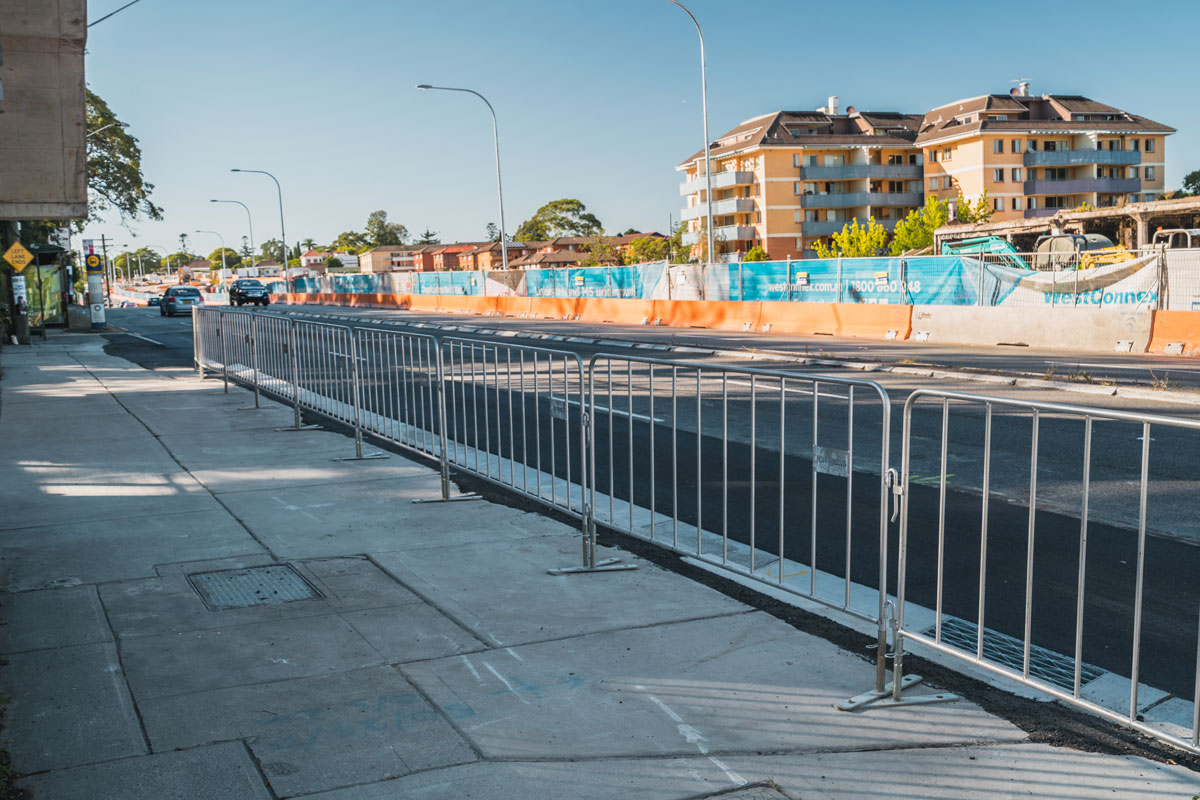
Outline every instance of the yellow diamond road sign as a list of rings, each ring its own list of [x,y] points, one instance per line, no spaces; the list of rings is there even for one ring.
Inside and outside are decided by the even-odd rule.
[[[19,272],[21,271],[32,262],[33,258],[32,254],[17,241],[5,252],[3,258]]]

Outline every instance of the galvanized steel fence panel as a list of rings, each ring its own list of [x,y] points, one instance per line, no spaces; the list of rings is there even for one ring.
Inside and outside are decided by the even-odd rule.
[[[1200,432],[1200,420],[1069,405],[989,397],[918,388],[905,402],[901,472],[902,499],[895,628],[894,697],[900,700],[905,644],[917,643],[1196,753],[1200,750],[1200,596],[1195,583],[1168,586],[1147,571],[1148,523],[1151,507],[1150,482],[1154,436],[1185,430]],[[1052,424],[1057,435],[1075,437],[1081,456],[1078,486],[1078,537],[1066,541],[1060,531],[1039,531],[1039,481],[1075,481],[1075,476],[1039,468],[1039,440]],[[1192,703],[1189,733],[1178,735],[1145,722],[1139,696],[1145,659],[1191,665],[1193,680],[1177,692]],[[1127,501],[1136,504],[1137,530],[1115,531],[1132,563],[1132,574],[1089,556],[1089,536],[1104,522],[1093,518],[1096,500],[1132,487]],[[1002,445],[1027,456],[1027,514],[1018,532],[1012,518],[1005,524],[992,519],[1011,503],[993,495],[993,459],[998,447],[995,430],[1000,419],[1010,423]],[[947,528],[948,465],[963,462],[962,445],[968,441],[972,458],[981,457],[983,465],[978,532]],[[936,488],[936,498],[925,492],[920,502],[923,525],[914,526],[914,477],[910,469],[914,454],[913,418],[931,400],[939,421],[936,483],[920,482]],[[951,548],[969,548],[967,563],[974,557],[975,604],[962,620],[947,613],[946,584],[955,576],[947,566]],[[1104,706],[1083,689],[1088,679],[1104,672],[1087,664],[1088,656],[1118,660],[1128,647],[1128,662],[1105,666],[1130,682],[1125,708]],[[932,598],[916,598],[934,609],[933,628],[910,623],[904,610],[913,590],[908,577],[913,564],[936,575]],[[1126,452],[1093,453],[1093,432],[1098,424],[1125,424],[1138,446]],[[987,556],[997,547],[1025,549],[1024,574],[999,575]],[[987,627],[996,603],[1023,609],[1021,629],[1005,632]],[[1181,609],[1192,621],[1180,631],[1148,616],[1148,599],[1152,608]],[[1051,640],[1054,628],[1070,622],[1069,655],[1059,656]],[[1087,618],[1104,616],[1109,634],[1100,640],[1087,634]],[[1097,599],[1088,594],[1089,573],[1099,571],[1105,594]],[[1073,595],[1069,608],[1050,602],[1046,587]],[[952,417],[966,436],[952,448],[950,434]],[[1148,651],[1143,635],[1149,621],[1156,635]],[[1034,580],[1049,573],[1058,575],[1050,584]],[[1067,549],[1074,558],[1065,559],[1051,547]],[[1014,418],[1022,428],[1019,437],[1010,428]],[[917,588],[929,592],[927,578]],[[1130,597],[1128,610],[1118,603]],[[1027,450],[1019,443],[1027,435]],[[1094,477],[1103,468],[1104,479]]]

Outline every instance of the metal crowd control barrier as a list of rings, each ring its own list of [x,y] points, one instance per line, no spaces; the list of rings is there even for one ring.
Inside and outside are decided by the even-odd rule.
[[[905,643],[914,642],[1192,752],[1200,752],[1200,613],[1188,630],[1146,615],[1147,596],[1158,612],[1179,610],[1189,615],[1197,599],[1195,585],[1165,585],[1156,573],[1147,574],[1147,533],[1152,433],[1160,429],[1200,431],[1200,419],[1176,418],[1070,405],[988,397],[920,388],[909,396],[904,409],[897,611],[894,622],[894,676],[902,676]],[[946,522],[950,408],[982,411],[982,492],[978,543],[975,621],[964,621],[946,613],[947,547],[970,541],[963,530],[948,541]],[[1038,552],[1039,435],[1052,424],[1070,435],[1053,440],[1059,450],[1075,436],[1072,427],[1079,426],[1077,443],[1082,446],[1078,536],[1068,543],[1077,551],[1073,564],[1045,547]],[[1137,463],[1137,531],[1112,531],[1133,563],[1132,577],[1105,561],[1088,560],[1091,506],[1130,485],[1113,466],[1122,456],[1110,448],[1093,460],[1093,429],[1100,423],[1127,423],[1140,443]],[[997,411],[1015,413],[1020,424],[1029,423],[1027,520],[1020,526],[989,523],[993,480],[993,436]],[[1196,658],[1191,686],[1177,691],[1184,702],[1191,692],[1190,735],[1178,735],[1145,722],[1138,696],[1145,658],[1155,658],[1154,665],[1190,658],[1193,646]],[[912,498],[913,415],[921,400],[934,400],[940,408],[940,473],[937,480],[936,520],[914,530],[921,540],[913,543]],[[1122,714],[1084,695],[1084,676],[1103,673],[1086,662],[1085,652],[1119,660],[1127,644],[1129,692],[1127,712]],[[918,550],[925,566],[935,558],[934,621],[932,631],[909,626],[904,612],[910,562]],[[1003,582],[988,565],[989,535],[993,547],[1021,546],[1005,538],[1022,539],[1025,552],[1024,574]],[[1072,613],[1072,654],[1068,658],[1035,643],[1034,627],[1044,635],[1051,626],[1062,626]],[[1023,626],[1019,636],[985,628],[991,606],[1000,603],[1015,611],[1023,605]],[[1035,573],[1058,570],[1053,589],[1073,596],[1072,608],[1053,605],[1041,591],[1041,615],[1035,615]],[[1089,619],[1101,617],[1111,630],[1101,641],[1085,635],[1085,609]],[[1105,587],[1105,596],[1088,602],[1089,570],[1102,572],[1094,581]],[[1143,635],[1148,618],[1156,638],[1145,654]],[[1127,643],[1112,635],[1111,627],[1128,623]],[[1041,537],[1061,546],[1065,537],[1053,531]],[[1007,431],[1001,437],[1006,446],[1020,440]],[[896,680],[893,697],[900,700],[903,682]],[[1117,601],[1131,596],[1131,608],[1120,608]],[[1043,478],[1062,480],[1061,468]],[[1197,633],[1196,645],[1188,641],[1193,630]],[[1004,592],[1006,582],[1020,588]],[[1094,549],[1112,539],[1091,543]],[[936,543],[928,541],[936,526]],[[1093,495],[1093,482],[1103,489]]]
[[[589,493],[592,512],[588,543],[594,554],[584,567],[594,566],[596,522],[868,621],[877,630],[877,669],[875,689],[838,706],[848,711],[887,701],[893,688],[886,683],[889,490],[894,474],[889,468],[891,403],[884,389],[872,381],[767,369],[727,367],[650,358],[598,354],[590,358],[588,372]],[[855,437],[855,420],[870,412],[880,434]],[[900,702],[935,702],[924,695]]]
[[[440,341],[446,462],[460,469],[582,519],[586,532],[588,514],[585,463],[583,364],[578,354],[562,350],[444,336]]]

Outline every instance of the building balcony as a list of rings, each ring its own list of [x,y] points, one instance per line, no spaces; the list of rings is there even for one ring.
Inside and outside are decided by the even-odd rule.
[[[845,226],[849,224],[855,220],[842,220],[840,221],[807,221],[802,223],[800,235],[805,236],[821,236],[830,235],[841,232]],[[899,219],[875,219],[876,223],[889,231],[893,231]],[[867,219],[860,219],[860,225],[867,226]]]
[[[753,226],[738,226],[722,226],[714,228],[714,241],[730,242],[744,240],[753,240],[758,238],[757,228]],[[682,244],[686,246],[697,245],[700,241],[702,232],[684,232],[681,238]]]
[[[887,193],[873,192],[869,194],[869,204],[873,206],[906,207],[917,207],[923,205],[923,194],[919,192],[891,192]]]
[[[1066,211],[1069,209],[1047,208],[1030,209],[1028,207],[1024,212],[1024,218],[1029,219],[1049,217],[1053,216],[1061,211]]]
[[[733,198],[717,201],[712,204],[712,212],[714,216],[720,216],[737,213],[751,213],[755,211],[755,202],[753,198]],[[706,216],[706,204],[701,204],[683,209],[681,215],[682,220],[689,220]]]
[[[856,164],[840,166],[800,166],[799,171],[799,178],[803,180],[845,180],[868,179],[922,179],[924,168],[920,165],[890,165]]]
[[[1141,184],[1140,179],[1083,178],[1064,180],[1036,180],[1024,181],[1024,195],[1066,195],[1100,193],[1111,194],[1126,194],[1140,192]]]
[[[755,173],[751,171],[726,171],[722,172],[713,172],[712,177],[712,189],[714,190],[743,185],[752,185],[755,181]],[[680,184],[680,195],[685,196],[706,190],[707,185],[705,176],[701,175],[697,179]]]
[[[847,192],[845,193],[804,194],[799,197],[801,208],[847,208],[865,206],[869,203],[870,192]]]
[[[1047,166],[1070,166],[1095,164],[1113,166],[1136,165],[1141,163],[1141,151],[1087,149],[1062,151],[1037,151],[1027,150],[1024,155],[1024,163],[1026,167]]]

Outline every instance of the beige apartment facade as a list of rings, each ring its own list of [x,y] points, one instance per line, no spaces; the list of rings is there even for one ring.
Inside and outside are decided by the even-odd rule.
[[[781,111],[748,120],[719,138],[710,152],[712,167],[713,225],[717,260],[735,258],[758,246],[777,259],[811,256],[814,241],[827,240],[853,218],[865,221],[872,217],[891,231],[898,220],[923,203],[921,151],[915,144],[920,114],[858,112],[850,106],[841,114],[837,97],[830,97],[828,105],[814,112]],[[680,191],[686,202],[680,219],[687,226],[682,240],[700,254],[706,245],[707,190],[702,151],[676,167],[686,176]]]
[[[925,114],[917,141],[922,150],[925,194],[952,201],[960,196],[973,203],[986,194],[996,222],[1052,216],[1063,210],[1110,207],[1162,199],[1164,191],[1165,140],[1175,129],[1078,95],[1029,95],[1027,83],[1009,94],[976,96],[937,108]]]

